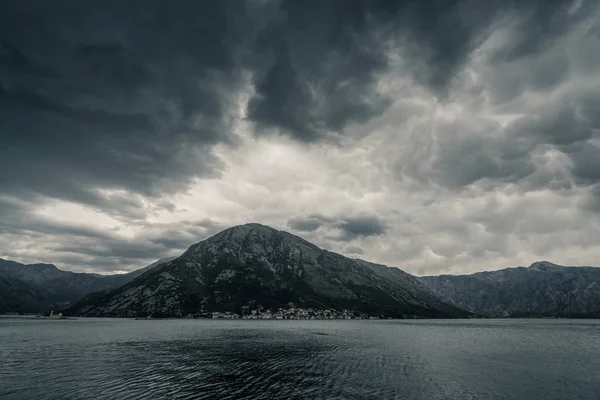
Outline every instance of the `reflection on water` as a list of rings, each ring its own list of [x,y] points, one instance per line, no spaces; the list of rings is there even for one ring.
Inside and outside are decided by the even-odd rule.
[[[175,320],[151,321],[84,319],[72,321],[38,321],[0,318],[0,398],[17,399],[366,399],[600,399],[600,321],[527,321],[521,320],[471,321],[250,321]]]

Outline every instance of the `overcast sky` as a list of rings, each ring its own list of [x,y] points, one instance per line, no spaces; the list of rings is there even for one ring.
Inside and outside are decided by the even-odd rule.
[[[28,263],[47,262],[68,270],[107,273],[137,269],[162,257],[171,256],[225,228],[254,221],[294,233],[326,249],[400,268],[414,274],[464,273],[530,264],[539,259],[567,265],[600,265],[600,3],[596,1],[491,0],[397,1],[300,0],[288,1],[42,1],[0,0],[0,257]]]

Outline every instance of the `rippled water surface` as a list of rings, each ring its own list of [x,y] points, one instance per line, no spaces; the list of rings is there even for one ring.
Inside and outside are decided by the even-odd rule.
[[[600,321],[536,320],[407,321],[267,321],[181,320],[144,321],[110,319],[36,320],[0,318],[0,399],[345,399],[600,399]]]

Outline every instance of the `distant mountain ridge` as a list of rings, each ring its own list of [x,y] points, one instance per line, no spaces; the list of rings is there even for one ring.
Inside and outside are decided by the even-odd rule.
[[[474,314],[491,317],[587,317],[600,318],[600,267],[565,267],[545,261],[537,262],[526,268],[520,267],[463,275],[450,275],[415,277],[399,269],[350,258],[322,249],[299,237],[258,224],[247,224],[225,230],[210,238],[191,246],[181,256],[160,260],[144,268],[122,275],[101,275],[62,271],[52,264],[24,264],[0,259],[0,312],[46,312],[52,309],[67,309],[70,313],[100,316],[178,315],[205,310],[223,311],[246,307],[286,307],[291,303],[304,307],[354,309],[369,313],[399,317],[466,317]]]
[[[60,270],[54,264],[23,264],[13,261],[0,259],[0,312],[46,312],[50,310],[67,307],[86,295],[95,292],[113,289],[118,287],[141,275],[161,262],[170,260],[159,261],[146,267],[126,274],[104,275],[85,273],[78,273]]]
[[[286,307],[292,303],[297,307],[350,309],[377,315],[397,317],[464,317],[470,314],[440,300],[430,289],[415,277],[397,269],[352,259],[324,250],[301,238],[260,224],[246,224],[227,229],[208,239],[191,246],[181,256],[154,269],[112,291],[90,295],[67,311],[73,314],[97,316],[183,315],[205,311],[229,311],[243,308],[267,308]]]
[[[50,303],[48,296],[43,287],[32,284],[28,284],[20,280],[10,276],[0,274],[0,313],[11,312],[23,313],[34,312],[39,312],[48,307],[44,305]]]
[[[566,267],[544,261],[534,263],[528,268],[523,267],[509,268],[496,271],[480,272],[469,275],[446,275],[421,277],[420,279],[445,300],[458,307],[475,313],[491,317],[587,317],[600,318],[600,268],[590,267]]]

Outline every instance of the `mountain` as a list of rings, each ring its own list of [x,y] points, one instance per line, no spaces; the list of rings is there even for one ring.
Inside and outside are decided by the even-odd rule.
[[[414,316],[431,317],[461,317],[469,314],[443,302],[416,278],[399,270],[348,258],[322,249],[299,237],[258,224],[247,224],[225,230],[210,238],[192,246],[178,258],[154,268],[115,290],[89,296],[65,312],[94,316],[183,315],[205,311],[239,311],[242,307],[255,308],[287,308],[292,302],[295,307],[349,309],[366,313],[396,317]]]
[[[170,259],[160,260],[146,267],[126,274],[108,275],[103,275],[84,273],[77,273],[61,270],[52,264],[31,264],[27,265],[12,261],[0,259],[0,307],[0,312],[46,312],[54,308],[64,308],[90,293],[117,288],[134,279],[163,262],[172,260]]]
[[[445,300],[458,307],[478,314],[494,317],[554,316],[559,317],[600,317],[600,268],[586,267],[565,267],[543,261],[534,263],[528,268],[523,267],[511,268],[495,271],[455,276],[449,275],[421,277],[420,279]]]
[[[48,302],[48,295],[42,287],[32,284],[28,284],[13,277],[0,275],[0,314],[8,312],[15,312],[22,313],[38,311],[44,307],[40,305]]]

